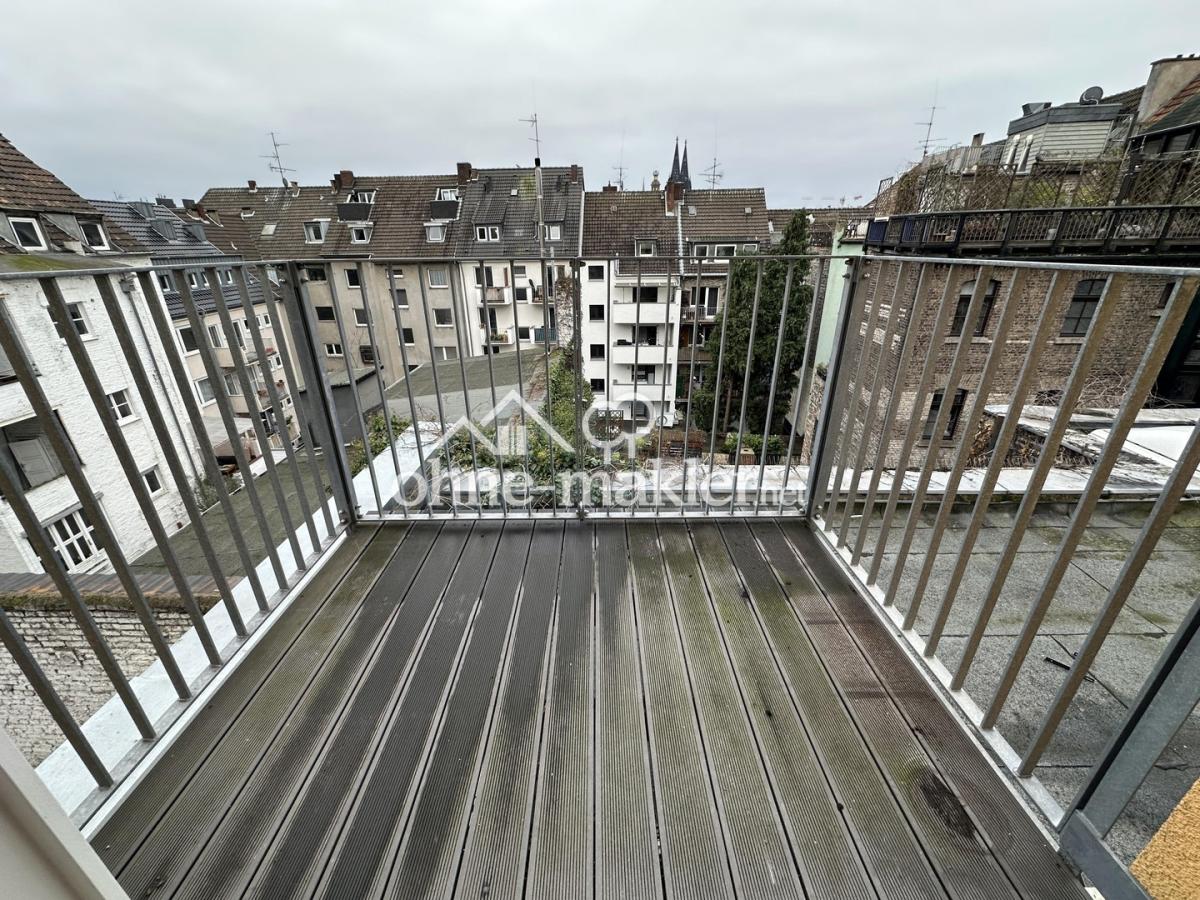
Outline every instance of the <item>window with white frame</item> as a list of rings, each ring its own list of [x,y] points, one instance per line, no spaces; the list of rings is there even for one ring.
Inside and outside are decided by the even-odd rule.
[[[698,244],[693,246],[693,256],[700,258],[704,258],[709,256],[709,246],[705,244]]]
[[[259,314],[257,318],[259,323],[262,328],[270,328],[272,323],[269,313]]]
[[[409,327],[403,327],[401,330],[401,334],[402,342],[407,346],[411,346],[415,345],[415,339],[414,330]]]
[[[445,308],[435,307],[433,311],[435,324],[440,327],[449,327],[453,325],[453,320],[450,308]]]
[[[283,364],[280,354],[276,354],[271,357],[271,369],[281,369]]]
[[[194,385],[198,397],[202,405],[215,401],[215,394],[211,382],[207,377],[194,380]]]
[[[354,314],[355,324],[360,327],[367,327],[368,321],[367,311],[363,308],[359,307],[354,307]]]
[[[741,246],[741,253],[745,255],[752,255],[758,252],[758,243],[748,243]]]
[[[351,243],[359,244],[370,243],[372,232],[372,226],[368,225],[360,225],[350,227]]]
[[[529,326],[518,326],[517,333],[518,340],[523,341],[528,341],[532,339],[532,328]]]
[[[67,571],[74,571],[99,554],[99,548],[94,536],[92,527],[82,510],[74,510],[47,523],[44,527],[45,532],[57,557]]]
[[[494,272],[491,266],[475,266],[474,271],[475,287],[482,287],[486,285],[488,287],[494,287]]]
[[[327,282],[326,270],[322,267],[308,267],[306,270],[307,277],[310,282]]]
[[[328,226],[328,220],[315,220],[304,223],[305,242],[314,244],[323,243],[326,237]]]
[[[102,225],[100,222],[81,222],[80,225],[84,240],[88,247],[95,250],[105,250],[109,249],[109,245],[106,234]]]
[[[395,303],[398,308],[409,308],[409,303],[406,288],[396,287],[393,292]]]
[[[152,496],[160,493],[164,490],[157,465],[156,466],[143,472],[142,476],[147,488]]]
[[[713,255],[722,258],[735,257],[737,249],[736,244],[718,244],[713,246]]]
[[[330,357],[341,357],[344,355],[342,345],[339,343],[325,343],[324,347],[326,355]]]
[[[376,359],[373,346],[369,344],[360,345],[359,349],[361,360],[364,365],[372,365],[375,363]]]
[[[439,348],[442,360],[453,360],[458,358],[458,352],[457,347],[445,346]]]
[[[161,290],[165,292],[170,292],[175,290],[171,274],[166,272],[156,273]]]
[[[449,278],[448,271],[444,268],[437,267],[428,269],[428,285],[432,288],[447,288],[449,285]]]
[[[316,318],[319,321],[336,322],[336,317],[334,307],[330,305],[320,305],[314,307]]]
[[[187,273],[187,278],[189,286],[194,289],[202,287],[208,287],[208,281],[206,273],[192,271]]]
[[[198,347],[195,335],[191,328],[186,326],[178,329],[180,343],[185,354],[193,353],[198,351]]]
[[[604,265],[600,264],[598,265],[588,265],[587,268],[588,280],[593,281],[604,280],[605,274],[605,269]]]
[[[44,250],[48,248],[39,222],[33,218],[9,218],[9,224],[20,246],[28,250]]]
[[[484,225],[475,227],[476,235],[476,240],[482,242],[498,242],[500,239],[500,227],[493,225]]]
[[[547,241],[557,241],[561,240],[561,224],[544,224],[544,236]]]
[[[242,393],[239,379],[232,373],[225,373],[223,376],[223,381],[226,393],[230,396],[240,396]]]
[[[440,201],[457,201],[459,197],[457,188],[439,188],[437,192],[437,199]]]
[[[361,287],[358,269],[356,268],[349,268],[345,270],[345,278],[348,288],[357,289]]]
[[[83,337],[87,337],[91,335],[90,327],[88,323],[81,303],[67,303],[66,306],[70,320],[77,334]],[[56,331],[58,330],[57,322],[55,323]],[[60,331],[59,338],[63,337]]]
[[[528,288],[523,286],[514,286],[513,291],[514,301],[520,303],[524,303],[528,302]]]
[[[444,242],[446,235],[446,229],[445,225],[438,223],[426,223],[425,228],[427,242],[434,243]]]
[[[232,269],[223,269],[218,271],[218,278],[221,283],[227,285],[232,285],[234,282]]]
[[[348,202],[355,203],[374,204],[376,191],[372,190],[358,190],[351,192],[348,198]]]
[[[526,266],[523,264],[514,264],[512,267],[512,274],[514,279],[526,277]]]
[[[210,345],[213,347],[220,347],[224,346],[224,342],[222,333],[218,325],[214,323],[207,327]]]
[[[110,406],[116,418],[119,422],[134,418],[134,412],[132,403],[126,391],[122,389],[110,393],[106,395]]]
[[[636,255],[645,257],[654,256],[656,253],[656,242],[652,240],[639,240],[636,244]]]

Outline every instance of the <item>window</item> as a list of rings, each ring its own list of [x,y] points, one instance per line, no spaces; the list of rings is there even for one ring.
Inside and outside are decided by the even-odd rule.
[[[327,282],[327,275],[325,269],[322,267],[310,267],[306,269],[307,278],[311,282]]]
[[[435,325],[443,327],[452,326],[453,322],[450,308],[433,308]]]
[[[500,227],[493,225],[475,226],[476,240],[482,242],[498,242],[500,239]]]
[[[439,348],[442,360],[452,360],[458,358],[458,352],[456,347],[451,347],[447,346]]]
[[[368,319],[367,312],[364,308],[356,307],[354,311],[355,324],[360,327],[368,327]]]
[[[605,393],[605,382],[603,378],[590,378],[590,386],[594,393]]]
[[[270,237],[274,235],[277,227],[277,223],[267,223],[262,226],[261,233],[262,236]]]
[[[341,357],[344,355],[342,345],[339,343],[324,343],[325,354],[330,357]]]
[[[134,418],[134,413],[132,404],[126,391],[122,389],[108,394],[107,397],[109,404],[118,421],[122,421]]]
[[[240,396],[242,392],[239,380],[234,373],[225,373],[223,376],[223,381],[226,393],[230,396]]]
[[[407,290],[404,288],[394,288],[394,298],[397,307],[404,308],[408,308],[409,304],[407,294]]]
[[[656,252],[656,242],[652,240],[641,240],[636,242],[636,255],[645,257],[654,256]]]
[[[693,254],[695,257],[702,258],[708,257],[709,253],[709,249],[708,245],[693,245]]]
[[[271,328],[271,319],[269,314],[264,313],[257,317],[259,325],[264,328]]]
[[[374,349],[371,345],[367,344],[368,345],[360,345],[359,350],[361,360],[364,365],[375,365],[376,359]]]
[[[157,466],[142,472],[143,479],[151,495],[156,495],[163,491],[163,487]]]
[[[526,266],[522,264],[518,265],[514,264],[512,267],[512,274],[514,279],[519,278],[526,278]]]
[[[588,279],[592,281],[603,280],[604,278],[604,265],[588,265],[587,269]]]
[[[605,307],[601,304],[591,304],[589,307],[589,321],[603,321],[605,318]]]
[[[221,283],[227,285],[232,285],[234,280],[233,277],[233,273],[231,269],[223,269],[218,271],[218,278]]]
[[[724,258],[735,257],[737,249],[736,244],[718,244],[713,246],[713,254],[715,257]]]
[[[486,283],[487,287],[494,287],[494,273],[492,267],[488,266],[481,267],[477,265],[474,270],[475,287],[481,287]]]
[[[195,380],[194,384],[198,397],[202,405],[212,402],[216,398],[214,393],[210,380],[206,377]]]
[[[458,201],[458,188],[439,188],[437,192],[437,199],[441,201]]]
[[[317,321],[336,321],[335,311],[332,306],[314,306]]]
[[[974,280],[970,280],[961,285],[956,308],[950,331],[950,336],[958,336],[962,335],[971,300],[976,284]],[[991,280],[982,299],[979,314],[973,334],[979,336],[984,335],[999,286],[999,281]]]
[[[161,291],[170,292],[175,290],[172,278],[170,273],[160,272],[157,276]]]
[[[1105,287],[1105,279],[1083,279],[1078,283],[1066,313],[1061,331],[1061,336],[1086,336]]]
[[[192,271],[187,273],[187,278],[189,286],[194,289],[202,287],[208,288],[208,281],[205,273]]]
[[[192,353],[197,351],[198,347],[195,335],[190,327],[178,328],[179,339],[182,347],[185,353]]]
[[[45,250],[47,246],[39,224],[35,218],[9,218],[9,222],[18,243],[23,248],[29,250]]]
[[[0,445],[15,465],[22,486],[29,489],[48,482],[63,474],[64,470],[52,448],[41,422],[34,417],[3,427],[0,431]]]
[[[634,302],[658,302],[658,286],[642,286],[640,289],[635,286],[632,290]]]
[[[99,553],[99,549],[94,537],[92,527],[81,510],[76,510],[46,524],[45,532],[50,541],[56,556],[67,571],[78,569],[85,562]]]
[[[946,427],[941,439],[948,440],[954,436],[968,392],[963,389],[958,389],[955,394],[951,407]],[[933,432],[942,401],[943,391],[936,391],[932,396],[929,410],[922,435],[922,439],[927,442],[931,441]]]
[[[514,302],[524,303],[528,301],[528,288],[524,287],[513,287]]]
[[[351,243],[361,244],[370,242],[372,231],[372,226],[352,226],[350,230],[351,239]]]
[[[323,243],[326,237],[328,226],[328,222],[323,220],[317,220],[304,223],[305,243]]]
[[[411,328],[406,327],[402,329],[402,339],[404,344],[410,346],[415,345],[414,330]]]
[[[529,326],[518,326],[517,331],[517,337],[519,341],[528,341],[532,339],[532,328]]]
[[[77,334],[85,338],[91,334],[89,326],[84,314],[83,308],[81,303],[67,303],[66,306],[70,320],[72,323]],[[58,336],[62,337],[61,332]]]
[[[1165,309],[1168,304],[1176,286],[1176,282],[1172,281],[1168,281],[1163,286],[1157,304],[1157,309]]]
[[[754,243],[742,244],[741,250],[742,254],[752,255],[758,252],[758,244]]]
[[[224,345],[221,331],[219,329],[218,325],[214,324],[210,324],[207,329],[209,338],[210,345],[213,347],[220,347]]]
[[[445,242],[446,230],[444,225],[436,223],[427,223],[425,226],[427,242],[436,243]]]
[[[605,344],[590,344],[590,359],[605,359]]]
[[[375,199],[375,190],[358,190],[350,192],[347,202],[358,203],[373,204]]]
[[[276,354],[271,357],[271,369],[281,369],[283,364],[280,354]]]
[[[356,289],[360,288],[360,282],[358,268],[350,268],[345,271],[345,278],[347,286],[352,289]]]
[[[432,288],[445,288],[449,286],[449,280],[447,270],[443,268],[432,268],[428,270],[428,285]]]
[[[109,246],[105,232],[101,223],[97,222],[80,222],[85,244],[92,249],[99,250],[108,250]]]
[[[557,241],[561,240],[561,224],[544,224],[544,236],[547,241]]]

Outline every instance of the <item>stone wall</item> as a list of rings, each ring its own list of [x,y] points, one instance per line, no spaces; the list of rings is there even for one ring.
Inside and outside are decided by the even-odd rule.
[[[35,607],[8,609],[6,613],[78,723],[82,724],[115,693],[112,686],[69,611],[56,608]],[[0,725],[35,767],[65,739],[8,652],[0,652]],[[93,616],[127,677],[133,678],[156,660],[155,652],[136,613],[126,608],[92,607]],[[189,617],[179,610],[154,609],[156,619],[168,642],[174,642],[192,626]]]

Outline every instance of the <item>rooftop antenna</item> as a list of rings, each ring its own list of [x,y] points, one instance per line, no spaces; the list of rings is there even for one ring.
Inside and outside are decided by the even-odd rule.
[[[932,138],[932,129],[938,107],[937,103],[938,95],[938,82],[935,80],[935,86],[933,102],[930,108],[930,116],[928,121],[917,122],[916,124],[926,126],[925,140],[918,144],[922,149],[922,159],[926,158],[932,145],[937,142],[943,140],[942,138]]]
[[[535,110],[529,118],[522,119],[518,120],[532,126],[534,137],[529,138],[535,145],[536,156],[539,160],[541,155],[540,148],[540,137],[538,120],[538,116]]]
[[[717,157],[717,134],[715,126],[714,128],[714,154],[711,166],[702,173],[703,177],[709,182],[710,189],[715,189],[717,185],[723,177],[723,173],[719,168],[720,164]]]
[[[625,136],[625,130],[623,127],[621,138],[621,147],[619,159],[619,165],[611,167],[617,172],[618,176],[617,184],[619,190],[624,191],[624,185],[623,178],[626,168],[623,163]]]
[[[263,155],[259,158],[273,160],[268,169],[279,173],[284,188],[289,187],[287,173],[296,171],[295,169],[283,166],[280,154],[280,148],[289,144],[278,142],[276,132],[273,131],[269,133],[272,141],[273,149],[271,154]]]

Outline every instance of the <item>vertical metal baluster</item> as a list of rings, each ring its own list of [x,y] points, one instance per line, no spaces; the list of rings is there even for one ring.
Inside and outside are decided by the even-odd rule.
[[[205,473],[217,495],[224,519],[228,526],[246,577],[249,581],[259,609],[265,612],[270,608],[253,560],[248,551],[239,521],[235,514],[223,476],[216,463],[215,452],[199,409],[192,381],[178,354],[167,352],[167,359],[195,438]],[[175,340],[175,331],[166,318],[165,305],[148,300],[147,306],[160,341],[163,347],[172,347]],[[137,275],[143,297],[150,298],[158,296],[150,273],[142,272]],[[171,270],[171,276],[177,285],[185,280],[183,270]],[[203,338],[192,326],[198,349]],[[188,293],[187,305],[192,304]]]
[[[503,517],[507,519],[509,514],[505,490],[505,472],[503,460],[504,449],[500,446],[499,437],[500,426],[497,407],[498,401],[496,392],[492,354],[488,351],[487,358],[490,395],[492,406],[493,421],[496,432],[495,446],[497,451],[495,455],[500,481],[499,495]],[[513,318],[513,332],[517,357],[519,362],[519,332],[520,328],[515,293],[515,281],[510,278],[513,283],[511,288],[512,292],[511,302]],[[463,322],[464,332],[468,323]],[[480,269],[485,264],[480,260]],[[486,291],[484,295],[486,313]]]
[[[0,302],[0,345],[73,490],[100,548],[106,551],[111,565],[139,618],[179,698],[185,700],[191,697],[190,689],[156,620],[148,602],[82,470],[81,463],[66,431],[42,389],[36,373],[21,344],[16,339],[16,328],[7,306]],[[39,544],[49,549],[39,521],[35,517],[24,523],[27,538],[37,549]],[[0,490],[9,499],[14,511],[25,502],[23,492],[20,500],[16,496],[20,479],[10,478],[11,484]],[[42,554],[38,552],[44,567],[53,567]],[[48,279],[40,279],[44,292]]]
[[[266,472],[279,512],[286,539],[292,551],[295,565],[299,571],[307,570],[307,561],[299,544],[298,531],[293,524],[291,514],[275,464],[273,454],[262,418],[253,413],[249,417],[262,455]],[[249,377],[249,370],[225,298],[217,270],[211,266],[205,270],[211,285],[215,306],[228,342],[236,377],[246,399],[248,407],[256,395]]]
[[[365,317],[369,343],[372,351],[372,362],[388,439],[388,444],[396,475],[397,492],[402,492],[403,486],[395,435],[392,423],[392,417],[380,363],[380,349],[376,338],[373,313],[370,308],[370,297],[367,284],[367,274],[363,262],[358,262],[357,266],[363,312]],[[407,504],[399,502],[402,518],[408,518]],[[402,339],[402,332],[398,332],[398,336]]]
[[[38,518],[32,509],[23,490],[15,467],[4,454],[0,454],[0,491],[8,502],[34,552],[42,563],[43,568],[70,609],[85,638],[126,710],[143,738],[150,740],[155,737],[155,730],[91,613],[47,538]]]
[[[1020,411],[1035,380],[1041,353],[1060,326],[1065,298],[1072,285],[1066,273],[1054,272],[1020,372],[1010,396],[1007,411],[991,452],[991,458],[978,492],[971,519],[964,533],[955,566],[934,619],[923,654],[930,658],[935,654],[970,559],[975,542],[984,522],[991,498],[1012,442],[1019,428]]]
[[[381,518],[384,512],[380,487],[374,466],[374,462],[369,440],[368,428],[358,392],[357,382],[354,375],[349,343],[336,282],[336,271],[331,263],[325,263],[324,267],[337,331],[343,354],[343,362],[351,405],[362,445],[365,467],[368,472],[377,513]],[[351,477],[356,473],[350,473]]]
[[[520,327],[517,309],[515,263],[510,257],[508,263],[513,289],[514,331],[514,344],[518,384],[519,410],[521,425],[522,457],[523,465],[523,489],[526,495],[525,509],[527,516],[532,517],[533,510],[529,502],[530,469],[527,420],[524,391],[523,366],[521,354]],[[532,303],[534,296],[534,287],[531,280],[527,278],[528,302]]]
[[[110,788],[113,784],[113,779],[72,715],[20,635],[12,624],[4,609],[0,607],[0,643],[5,647],[32,688],[100,788]]]
[[[1027,615],[1019,637],[1012,649],[1009,661],[996,689],[991,703],[982,720],[982,728],[992,727],[997,720],[1050,605],[1053,600],[1100,497],[1123,448],[1125,440],[1156,381],[1159,373],[1200,285],[1200,278],[1192,277],[1176,281],[1170,298],[1157,323],[1149,345],[1125,394],[1125,398],[1111,426],[1100,457],[1092,468],[1085,491],[1077,503],[1069,525],[1037,597]]]
[[[944,488],[942,500],[932,529],[930,545],[926,548],[923,562],[904,621],[904,629],[912,628],[918,615],[943,535],[948,525],[960,482],[967,465],[970,445],[987,404],[988,392],[999,368],[1007,348],[1007,335],[1019,305],[1027,269],[1015,269],[1006,298],[968,416],[960,422],[963,438]],[[960,340],[969,340],[969,335],[974,335],[976,320],[965,320]],[[988,271],[988,282],[992,273]]]
[[[731,304],[732,263],[728,264],[722,315],[722,326],[718,352],[717,370],[714,382],[712,428],[710,433],[709,464],[706,490],[711,497],[713,475],[715,463],[715,445],[720,402],[720,389],[721,385],[724,353],[727,338],[729,309]],[[705,501],[705,515],[711,513],[711,505]],[[731,492],[730,504],[734,506],[734,497]],[[736,483],[732,489],[736,490]]]
[[[735,515],[738,484],[738,471],[740,463],[740,454],[744,432],[750,380],[754,366],[753,351],[764,266],[762,259],[757,261],[756,281],[753,299],[742,392],[738,435],[734,461],[733,480],[733,493],[730,506],[730,515]],[[735,265],[731,260],[730,265]]]
[[[976,622],[966,642],[960,662],[951,682],[954,690],[961,688],[969,672],[979,645],[1040,496],[1043,485],[1053,465],[1073,411],[1098,352],[1101,341],[1118,304],[1126,280],[1123,274],[1109,276],[1083,345],[1078,353],[1058,410],[1044,439],[1038,461],[1027,485],[1007,542],[992,577],[988,591],[978,611]],[[1109,302],[1110,297],[1119,298]]]
[[[866,459],[868,439],[874,434],[876,415],[885,380],[886,360],[899,326],[900,313],[897,304],[901,284],[907,276],[910,263],[901,263],[894,270],[895,282],[889,306],[888,319],[885,326],[871,389],[866,399],[866,411],[863,421],[862,434],[857,451],[851,477],[852,493],[841,521],[836,546],[841,547],[846,546],[856,496],[861,493],[859,487]],[[877,458],[872,467],[873,473],[872,482],[877,485],[877,479],[873,474],[880,469],[879,460],[880,454],[877,450]],[[868,339],[867,350],[873,348],[873,336]],[[860,523],[866,521],[866,510],[865,505]],[[881,443],[880,450],[885,446]]]
[[[463,390],[464,416],[469,426],[472,422],[472,410],[465,366],[463,338],[460,328],[457,294],[455,285],[456,281],[452,273],[448,279],[451,301],[451,312],[456,341],[456,347]],[[468,437],[471,450],[474,482],[479,516],[483,515],[483,495],[480,489],[480,470],[476,443],[473,428],[468,427]],[[492,348],[489,333],[484,348],[490,360]],[[481,290],[485,300],[486,310],[486,279]],[[480,272],[482,279],[485,273]]]
[[[879,484],[889,449],[903,392],[901,380],[907,371],[916,342],[916,337],[919,329],[915,327],[923,314],[923,295],[929,263],[920,263],[916,282],[905,323],[905,333],[901,350],[890,388],[887,409],[883,418],[879,449],[873,466],[851,557],[851,565],[858,565],[863,551],[875,505]]]
[[[583,472],[586,458],[584,443],[583,424],[583,369],[582,346],[583,323],[582,314],[582,286],[580,278],[580,259],[574,258],[570,262],[574,282],[572,295],[573,313],[575,323],[573,339],[574,348],[575,392],[574,402],[575,412],[575,469],[573,476],[578,476]],[[577,477],[573,477],[572,494],[577,486],[580,491],[577,510],[580,516],[585,515],[584,509],[588,498],[583,497],[584,479]]]
[[[810,305],[806,333],[805,347],[792,418],[781,489],[781,501],[786,494],[797,434],[807,419],[816,350],[824,304],[824,295],[831,263],[831,258],[819,258],[813,296]]]
[[[785,335],[788,310],[795,265],[795,261],[789,261],[787,265],[784,294],[781,306],[780,318],[768,397],[768,402],[763,434],[763,440],[754,507],[754,513],[758,514],[761,502],[763,481],[765,476],[766,455],[774,407],[782,349]]]
[[[426,511],[431,519],[433,515],[432,507],[433,491],[431,475],[428,469],[421,436],[421,422],[412,389],[410,377],[410,366],[404,336],[404,330],[396,298],[394,266],[388,265],[387,271],[389,299],[395,321],[404,372],[404,382],[409,405],[419,467],[426,483],[427,493]],[[398,475],[404,508],[408,507],[407,493],[402,478]],[[433,348],[430,347],[431,366],[436,364],[433,358]],[[421,276],[418,268],[418,281]]]
[[[434,347],[429,305],[426,287],[426,269],[419,263],[417,267],[423,318],[429,347],[431,372],[434,387],[440,432],[440,452],[446,464],[445,476],[450,486],[450,504],[452,516],[458,517],[458,505],[451,474],[451,463],[443,402],[438,373],[437,361],[434,355]],[[450,276],[449,262],[446,266],[448,280]],[[432,505],[433,497],[431,492],[430,502]]]
[[[662,504],[663,432],[665,428],[665,419],[668,373],[668,357],[670,345],[670,317],[674,302],[674,286],[672,282],[671,274],[668,269],[668,294],[664,317],[663,334],[663,365],[662,384],[660,394],[660,405],[657,450],[655,516],[659,516]],[[680,289],[682,286],[682,265],[680,271]],[[678,355],[677,353],[676,374],[678,369]]]
[[[891,524],[899,499],[912,450],[924,425],[924,418],[920,411],[926,408],[926,402],[941,351],[951,320],[951,312],[955,305],[949,302],[952,284],[959,280],[960,266],[952,264],[947,271],[946,280],[938,307],[932,332],[931,342],[914,397],[912,408],[901,449],[893,475],[893,481],[883,516],[867,580],[868,586],[874,584],[877,577]],[[903,385],[897,383],[896,391],[902,390]]]
[[[170,474],[176,484],[197,541],[235,632],[240,637],[246,637],[247,630],[224,573],[214,551],[187,473],[184,468],[143,363],[141,354],[134,343],[109,276],[97,275],[94,280],[120,348],[130,368],[148,420],[158,440]],[[144,297],[148,304],[159,303],[156,293]],[[174,345],[165,345],[167,355],[177,355]]]
[[[616,259],[608,258],[605,262],[606,299],[605,304],[605,327],[606,331],[605,350],[605,441],[610,440],[610,431],[612,416],[612,407],[613,385],[611,377],[611,355],[613,346],[611,333],[612,313],[612,294],[611,290],[613,271],[613,267],[617,265]],[[606,516],[611,517],[613,501],[612,488],[612,478],[609,482],[609,494],[606,500]],[[611,450],[605,461],[611,463]]]
[[[546,387],[546,418],[553,430],[553,400],[550,373],[549,328],[549,305],[553,300],[547,287],[547,267],[545,259],[540,259],[543,296],[543,310],[544,332],[543,351]],[[552,514],[557,518],[557,476],[555,458],[555,442],[552,436],[548,436],[549,458],[551,469],[551,490]]]
[[[641,468],[636,447],[637,421],[637,406],[641,403],[638,377],[640,342],[640,326],[642,279],[642,264],[639,256],[637,267],[636,285],[634,297],[635,304],[635,322],[633,336],[634,360],[631,379],[634,397],[632,401],[631,412],[633,420],[633,431],[635,438],[633,444],[635,457],[633,461],[635,471],[638,475],[638,482],[641,482]],[[635,491],[634,500],[634,507],[635,511],[639,498]],[[606,356],[612,352],[611,348],[606,348]]]
[[[1021,777],[1029,777],[1049,744],[1117,618],[1189,485],[1200,461],[1200,423],[1196,423],[1180,457],[1147,518],[1131,551],[1124,563],[1083,643],[1075,655],[1070,667],[1022,760],[1018,772]]]
[[[692,298],[691,354],[688,373],[682,462],[683,466],[681,502],[685,509],[687,505],[688,483],[688,458],[691,411],[695,373],[697,337],[699,330],[699,312],[698,299],[700,295],[701,267],[698,258],[694,258],[692,263],[696,265],[696,278]],[[677,350],[676,370],[678,374],[679,362]],[[683,322],[682,314],[680,320],[680,329]],[[681,273],[681,290],[683,277]]]
[[[926,491],[938,459],[938,451],[948,424],[954,398],[970,353],[970,335],[978,318],[992,269],[989,265],[976,268],[975,285],[968,305],[962,333],[953,355],[951,367],[942,391],[942,400],[936,414],[925,457],[910,504],[900,547],[898,548],[891,577],[884,601],[885,606],[893,606],[917,525],[922,515]],[[952,435],[952,454],[956,456],[966,450],[968,440],[960,429],[957,438]],[[958,296],[951,294],[956,306]],[[914,422],[920,415],[914,410]]]
[[[264,301],[272,317],[273,326],[277,331],[277,348],[286,382],[290,385],[293,411],[300,425],[299,432],[305,442],[306,452],[316,494],[315,502],[323,516],[330,538],[334,535],[335,525],[324,496],[324,490],[320,464],[316,458],[316,452],[312,441],[311,424],[306,422],[298,395],[301,383],[294,368],[285,328],[286,315],[283,311],[283,306],[274,296],[271,283],[265,265],[257,268],[259,282],[262,287]]]
[[[866,377],[870,351],[874,342],[874,334],[877,329],[881,304],[879,296],[888,262],[881,262],[869,291],[869,311],[860,334],[856,318],[853,332],[848,339],[857,341],[858,355],[853,366],[847,357],[844,415],[845,424],[837,420],[839,436],[835,455],[835,474],[829,502],[825,515],[826,530],[833,531],[855,436],[854,424],[857,419],[863,384]],[[849,521],[853,511],[854,499],[858,491],[857,481],[845,486],[846,501],[842,514],[843,524]],[[864,449],[868,435],[864,430],[858,438],[857,449]],[[898,263],[890,263],[891,269],[896,271]]]
[[[161,552],[164,564],[177,589],[180,600],[194,627],[200,643],[211,665],[219,668],[222,660],[205,620],[154,504],[142,474],[119,424],[100,380],[67,310],[66,304],[55,278],[41,278],[39,283],[48,303],[48,311],[65,343],[131,491],[153,539]],[[130,365],[140,364],[140,356],[128,361]],[[186,483],[180,491],[187,489]]]
[[[243,485],[264,543],[264,547],[281,589],[287,589],[289,583],[279,557],[273,537],[264,513],[247,457],[242,446],[225,386],[222,372],[216,364],[208,333],[199,316],[187,280],[185,271],[181,269],[176,272],[177,284],[184,309],[196,340],[197,347],[217,405],[238,469],[242,473]],[[219,293],[219,285],[212,288],[214,299]]]
[[[243,265],[232,267],[233,275],[243,309],[246,313],[245,321],[255,353],[259,361],[259,370],[264,382],[272,412],[275,418],[277,432],[282,427],[282,442],[292,476],[304,523],[308,531],[314,553],[320,552],[322,545],[315,523],[315,512],[310,505],[298,462],[287,427],[283,405],[275,383],[274,375],[251,298]],[[263,285],[263,291],[269,290],[269,285]],[[273,331],[276,320],[271,319]]]

